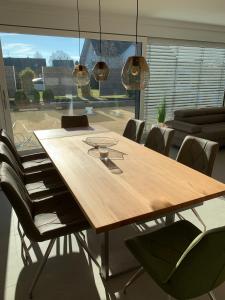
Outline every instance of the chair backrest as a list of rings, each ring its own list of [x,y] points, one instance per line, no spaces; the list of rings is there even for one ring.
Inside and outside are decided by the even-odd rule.
[[[215,288],[225,281],[225,227],[220,227],[201,234],[194,240],[178,263],[174,272],[168,282],[169,286],[172,286],[177,293],[173,296],[178,299],[191,299],[207,293]]]
[[[2,142],[0,142],[0,162],[4,161],[5,162],[11,166],[16,172],[20,177],[23,181],[24,177],[24,172],[22,164],[16,160],[14,153],[12,153],[6,144]]]
[[[5,162],[0,163],[0,182],[1,188],[4,193],[14,209],[17,215],[18,219],[22,226],[24,231],[28,238],[35,241],[40,234],[34,223],[33,218],[33,209],[31,200],[27,191],[23,183],[12,167]]]
[[[141,120],[134,119],[130,119],[127,123],[127,124],[124,131],[123,136],[138,143],[140,143],[144,128],[145,124],[145,121]]]
[[[150,131],[147,137],[145,144],[145,146],[155,151],[167,156],[169,155],[169,152],[172,141],[174,134],[174,130],[169,128],[163,127],[164,128],[157,127],[153,127]]]
[[[217,153],[219,149],[219,147],[218,143],[204,139],[199,138],[191,136],[186,136],[181,146],[176,159],[177,161],[206,175],[211,176],[216,156]]]
[[[21,163],[21,161],[16,148],[14,142],[12,141],[10,137],[7,133],[5,129],[1,129],[0,132],[0,141],[6,144],[7,146],[13,154],[18,162]]]
[[[84,127],[88,127],[89,125],[89,123],[87,115],[79,115],[77,116],[62,116],[61,119],[61,127],[64,128],[69,128]]]

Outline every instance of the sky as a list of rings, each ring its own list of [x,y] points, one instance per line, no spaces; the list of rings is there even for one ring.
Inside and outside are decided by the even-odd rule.
[[[36,52],[41,53],[42,57],[46,59],[47,64],[49,64],[49,58],[53,52],[58,51],[56,50],[61,50],[68,54],[74,61],[78,60],[79,56],[79,38],[70,38],[50,36],[30,35],[23,34],[5,33],[0,33],[0,37],[2,48],[3,53],[3,57],[21,57],[25,58],[28,57],[33,58]],[[81,50],[85,39],[83,39],[80,40],[81,46]]]

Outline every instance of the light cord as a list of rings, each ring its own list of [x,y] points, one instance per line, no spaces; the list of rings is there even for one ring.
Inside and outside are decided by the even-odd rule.
[[[136,20],[136,55],[138,55],[137,51],[138,45],[138,27],[139,13],[139,0],[137,0],[137,5]]]
[[[80,61],[80,53],[81,55],[80,50],[80,19],[79,4],[79,0],[77,0],[77,23],[79,38],[79,63]]]
[[[99,27],[100,39],[99,41],[100,45],[99,43],[100,49],[100,57],[102,57],[102,31],[101,16],[101,0],[99,0]]]

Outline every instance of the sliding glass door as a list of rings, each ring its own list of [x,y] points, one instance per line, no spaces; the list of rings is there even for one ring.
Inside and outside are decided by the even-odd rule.
[[[122,133],[128,119],[135,117],[135,104],[139,102],[139,95],[125,90],[121,82],[121,70],[128,56],[135,54],[135,47],[134,43],[125,41],[104,40],[102,46],[102,57],[106,62],[110,69],[108,80],[99,84],[91,75],[90,85],[78,89],[74,84],[72,76],[72,70],[79,60],[88,67],[90,74],[95,63],[100,59],[99,41],[92,39],[81,39],[81,53],[79,53],[79,40],[75,38],[67,38],[63,37],[0,33],[0,37],[2,42],[2,46],[4,69],[3,76],[7,85],[8,111],[7,119],[11,121],[11,126],[15,142],[18,150],[22,150],[33,149],[39,147],[38,143],[33,134],[33,130],[57,128],[61,127],[61,116],[66,115],[87,114],[90,123],[97,123],[107,128],[117,132]],[[0,115],[4,115],[4,113],[0,111]]]
[[[12,131],[11,124],[9,107],[8,98],[8,90],[6,80],[6,76],[4,66],[2,51],[1,46],[1,40],[0,43],[0,128],[3,128],[7,130],[12,137]]]

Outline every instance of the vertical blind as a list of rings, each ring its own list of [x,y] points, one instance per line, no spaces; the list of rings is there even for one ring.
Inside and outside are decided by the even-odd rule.
[[[148,125],[157,121],[157,110],[161,102],[165,99],[167,112],[167,120],[173,117],[173,112],[178,109],[212,106],[222,106],[223,102],[225,83],[225,49],[221,48],[212,48],[200,46],[185,46],[169,44],[161,45],[159,43],[147,45],[146,54],[146,59],[150,66],[150,80],[149,84],[145,90],[144,99],[144,117]]]

